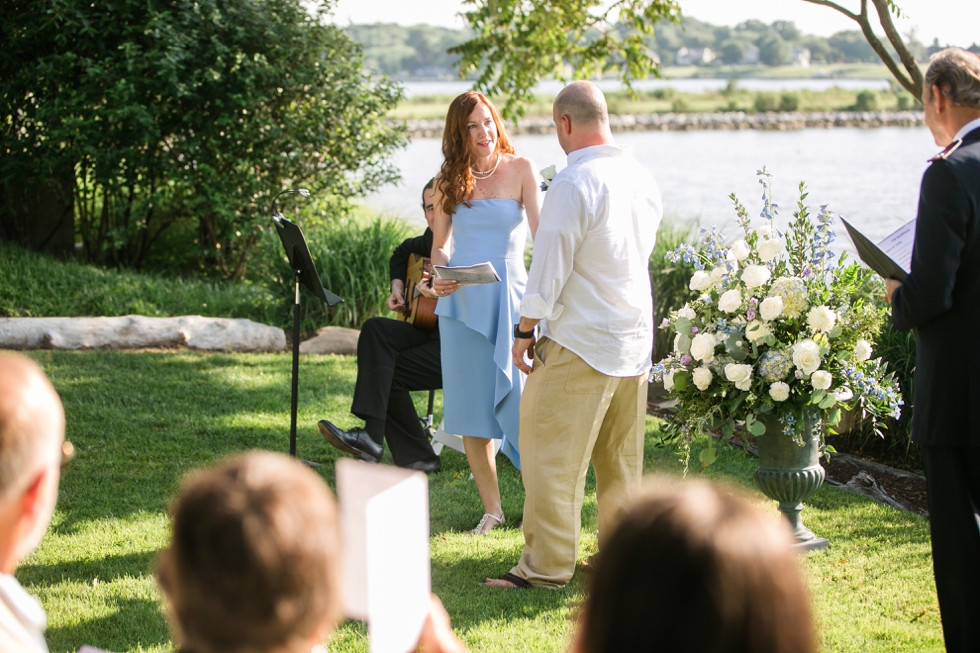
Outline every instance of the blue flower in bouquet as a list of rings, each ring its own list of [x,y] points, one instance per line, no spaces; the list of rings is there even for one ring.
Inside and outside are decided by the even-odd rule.
[[[770,381],[780,381],[786,378],[792,370],[793,364],[792,356],[787,352],[781,349],[769,349],[759,358],[759,375]]]

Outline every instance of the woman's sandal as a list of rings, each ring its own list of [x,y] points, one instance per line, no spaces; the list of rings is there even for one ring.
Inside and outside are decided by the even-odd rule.
[[[498,525],[503,525],[505,522],[505,518],[503,514],[499,517],[493,515],[488,513],[485,513],[476,527],[467,533],[471,535],[475,536],[480,535],[484,535],[494,528]],[[491,519],[495,520],[498,523],[491,525],[492,526],[485,531],[483,530],[487,523]]]

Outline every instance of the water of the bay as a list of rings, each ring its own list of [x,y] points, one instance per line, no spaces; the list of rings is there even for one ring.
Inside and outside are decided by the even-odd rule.
[[[816,92],[822,92],[835,87],[850,91],[867,89],[882,90],[890,88],[888,79],[789,78],[785,79],[745,78],[734,79],[740,88],[751,91],[773,92],[810,90]],[[698,93],[723,90],[731,80],[724,78],[675,78],[638,80],[632,85],[636,91],[646,91],[669,88],[688,93]],[[473,81],[447,80],[402,81],[406,96],[454,96],[472,89]],[[544,80],[534,87],[534,93],[544,96],[555,96],[565,85],[558,80]],[[611,78],[594,81],[605,92],[619,90],[624,87],[619,80]]]
[[[827,204],[876,241],[915,217],[921,177],[929,157],[938,151],[927,128],[863,128],[808,129],[793,131],[753,131],[627,132],[614,135],[619,144],[632,146],[638,160],[654,174],[664,199],[665,216],[676,221],[698,220],[702,225],[727,225],[734,214],[728,195],[734,191],[753,217],[761,210],[761,190],[754,172],[765,165],[774,176],[774,195],[779,207],[781,227],[790,221],[798,198],[797,185],[805,180],[809,193],[807,202],[815,214],[821,204]],[[367,204],[421,226],[420,189],[441,165],[441,142],[437,139],[418,138],[395,156],[403,181],[366,198]],[[518,154],[532,158],[538,169],[554,163],[561,170],[566,160],[554,135],[519,135],[511,138]],[[838,228],[840,240],[848,241],[842,228]]]

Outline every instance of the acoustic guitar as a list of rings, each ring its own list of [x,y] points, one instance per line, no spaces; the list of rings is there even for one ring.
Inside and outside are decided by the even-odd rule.
[[[424,330],[433,330],[437,323],[437,317],[435,311],[437,300],[426,297],[418,290],[418,285],[422,280],[424,271],[432,272],[429,259],[413,253],[409,256],[404,293],[406,304],[406,310],[402,313],[398,313],[397,320],[406,322]]]

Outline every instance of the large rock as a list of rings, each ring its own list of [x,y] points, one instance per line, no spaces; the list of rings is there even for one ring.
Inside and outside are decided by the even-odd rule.
[[[300,343],[300,354],[332,354],[355,355],[357,351],[357,342],[360,332],[354,329],[329,326],[318,329],[316,336]]]
[[[0,348],[13,349],[87,349],[100,348],[123,349],[186,347],[199,350],[248,352],[271,351],[282,351],[287,343],[282,329],[261,324],[248,320],[192,316],[161,318],[132,315],[121,317],[38,318],[0,318]]]

